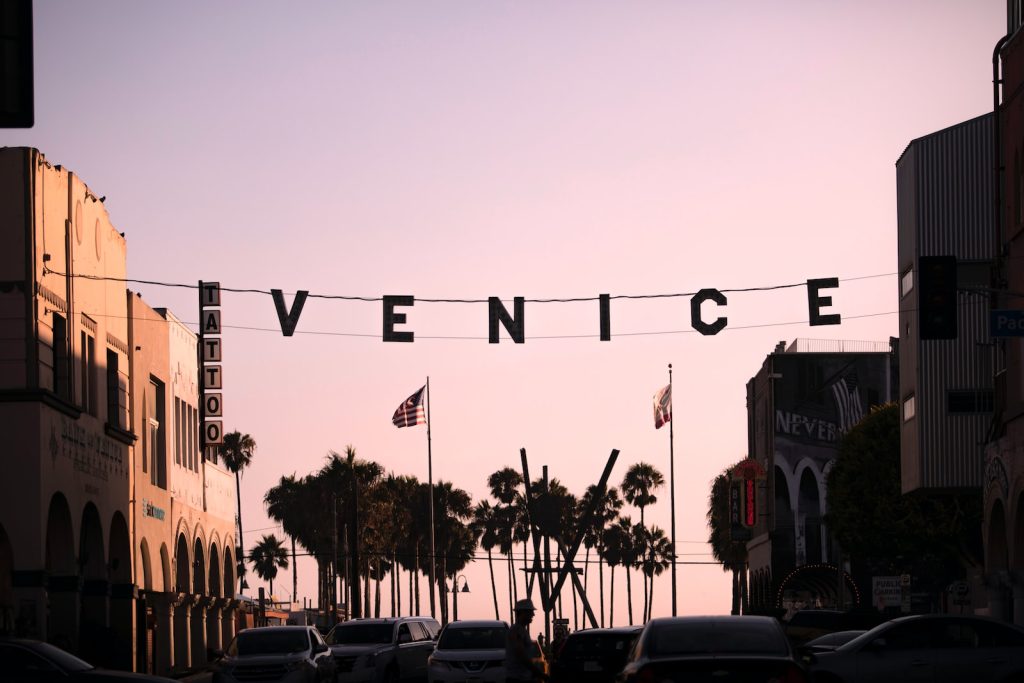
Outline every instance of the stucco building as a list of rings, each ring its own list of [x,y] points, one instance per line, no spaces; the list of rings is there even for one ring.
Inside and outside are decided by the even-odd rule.
[[[0,481],[0,631],[51,641],[98,665],[170,673],[204,663],[207,647],[217,647],[233,634],[235,564],[234,485],[228,471],[199,454],[196,335],[166,310],[154,309],[126,289],[126,240],[111,223],[102,199],[75,175],[31,148],[2,148],[0,154],[0,409],[5,475]]]

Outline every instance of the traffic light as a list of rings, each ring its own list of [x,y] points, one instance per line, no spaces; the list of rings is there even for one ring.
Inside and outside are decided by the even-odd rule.
[[[918,291],[919,335],[920,339],[955,339],[957,335],[957,259],[953,256],[930,256],[918,258],[918,274],[919,284]]]

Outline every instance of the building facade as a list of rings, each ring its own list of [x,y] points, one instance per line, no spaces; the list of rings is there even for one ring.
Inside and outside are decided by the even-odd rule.
[[[995,399],[992,437],[986,449],[983,475],[984,513],[983,535],[989,614],[1024,625],[1024,374],[1024,341],[1019,337],[998,337],[996,346]],[[1000,153],[996,182],[998,211],[994,217],[993,228],[999,250],[993,274],[993,288],[998,292],[991,301],[995,310],[1024,310],[1024,268],[1020,265],[1024,256],[1024,91],[1024,41],[1021,5],[1015,0],[1007,3],[1007,35],[997,44],[993,58],[994,83],[997,120],[993,146]]]
[[[789,611],[806,607],[847,607],[860,602],[859,589],[843,568],[838,551],[821,519],[827,510],[826,478],[835,460],[841,436],[867,414],[871,407],[891,400],[894,387],[894,360],[890,344],[799,339],[790,344],[780,343],[747,385],[748,455],[763,467],[767,477],[758,495],[758,518],[747,544],[748,552],[749,611],[759,612]]]
[[[0,316],[0,423],[7,472],[0,482],[0,631],[53,642],[97,665],[172,673],[203,663],[208,645],[217,646],[232,634],[235,490],[227,471],[197,454],[196,336],[168,313],[155,311],[125,289],[127,244],[114,227],[102,201],[73,173],[48,161],[37,149],[4,147],[0,152]]]

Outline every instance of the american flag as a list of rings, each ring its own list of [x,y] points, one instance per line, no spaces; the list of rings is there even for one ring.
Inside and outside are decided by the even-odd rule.
[[[671,385],[667,385],[657,392],[654,397],[654,408],[655,428],[659,428],[671,420],[672,407],[671,390]]]
[[[836,403],[839,420],[840,431],[847,432],[863,418],[864,412],[858,388],[858,379],[855,371],[851,371],[834,383],[831,388]]]
[[[403,402],[396,410],[393,416],[393,423],[399,428],[426,423],[424,404],[424,394],[426,387],[424,386]]]

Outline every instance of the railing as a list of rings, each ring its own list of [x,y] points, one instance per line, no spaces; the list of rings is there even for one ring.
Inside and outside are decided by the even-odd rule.
[[[796,339],[785,348],[785,353],[887,353],[891,350],[889,342],[868,341],[832,340],[808,339]]]

